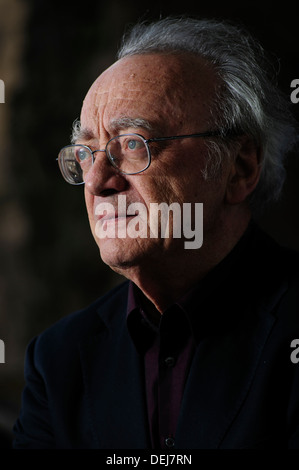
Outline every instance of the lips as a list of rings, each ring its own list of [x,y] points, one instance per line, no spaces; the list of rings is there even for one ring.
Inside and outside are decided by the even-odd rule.
[[[107,221],[114,219],[116,219],[115,220],[128,218],[135,217],[135,215],[120,214],[114,213],[109,213],[105,215],[105,214],[96,215],[95,219],[102,222]]]
[[[114,219],[118,218],[118,214],[116,213],[109,213],[105,214],[101,214],[97,216],[96,214],[96,219],[98,220],[102,220],[102,221]]]
[[[127,201],[126,195],[118,195],[117,200],[115,198],[109,201],[100,198],[95,202],[94,200],[94,223],[99,226],[100,230],[104,229],[108,225],[114,226],[114,224],[117,224],[126,226],[129,221],[138,215],[140,220],[140,218],[145,218],[144,211],[146,212],[146,209],[143,203],[138,202],[134,203]],[[140,210],[140,203],[142,207]],[[140,216],[140,213],[144,215]]]

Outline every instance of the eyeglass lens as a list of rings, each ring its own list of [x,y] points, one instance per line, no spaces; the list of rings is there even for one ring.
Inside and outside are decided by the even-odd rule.
[[[113,166],[125,174],[132,174],[141,172],[149,165],[149,153],[145,142],[142,137],[136,134],[127,134],[115,137],[108,142],[106,149],[107,156]],[[58,161],[62,173],[66,181],[72,184],[80,184],[84,182],[85,176],[90,169],[93,163],[93,156],[91,151],[87,147],[78,145],[71,145],[63,148],[60,152]]]

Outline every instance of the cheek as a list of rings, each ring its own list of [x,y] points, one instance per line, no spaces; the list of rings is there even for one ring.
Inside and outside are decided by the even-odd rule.
[[[151,187],[152,195],[156,202],[166,202],[168,203],[177,202],[181,204],[185,202],[190,202],[194,201],[198,198],[200,199],[203,195],[200,188],[202,188],[201,173],[198,174],[190,170],[186,170],[186,168],[181,168],[179,172],[177,168],[175,170],[170,168],[166,172],[164,167],[162,171],[157,171],[155,177],[152,177],[152,183]]]
[[[206,149],[201,145],[197,145],[194,150],[194,145],[189,145],[185,143],[184,148],[177,142],[175,151],[167,151],[158,158],[153,161],[151,169],[152,178],[157,189],[155,190],[162,193],[164,197],[168,197],[179,202],[191,202],[198,198],[203,198],[206,182],[203,177],[203,171],[206,163]]]
[[[148,207],[150,203],[159,203],[164,202],[168,203],[181,200],[180,196],[179,185],[177,181],[164,171],[166,170],[164,169],[151,175],[147,175],[146,179],[140,179],[140,184],[138,190],[139,193],[142,197],[143,201]]]

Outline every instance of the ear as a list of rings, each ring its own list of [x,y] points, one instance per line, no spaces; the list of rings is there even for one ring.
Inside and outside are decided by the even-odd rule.
[[[226,202],[231,205],[243,203],[249,195],[253,192],[259,180],[261,169],[260,163],[261,151],[250,137],[244,136],[240,140],[240,146],[234,160],[231,164],[231,169],[227,179],[226,198]]]

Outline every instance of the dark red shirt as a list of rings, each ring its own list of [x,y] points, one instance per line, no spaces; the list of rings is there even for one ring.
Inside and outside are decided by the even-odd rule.
[[[139,353],[143,355],[144,359],[146,394],[152,448],[166,448],[173,447],[177,422],[185,383],[187,378],[195,344],[192,334],[192,328],[189,322],[188,316],[183,306],[177,303],[163,313],[158,326],[150,320],[143,308],[140,293],[132,283],[129,289],[128,316],[128,325],[130,333]]]

